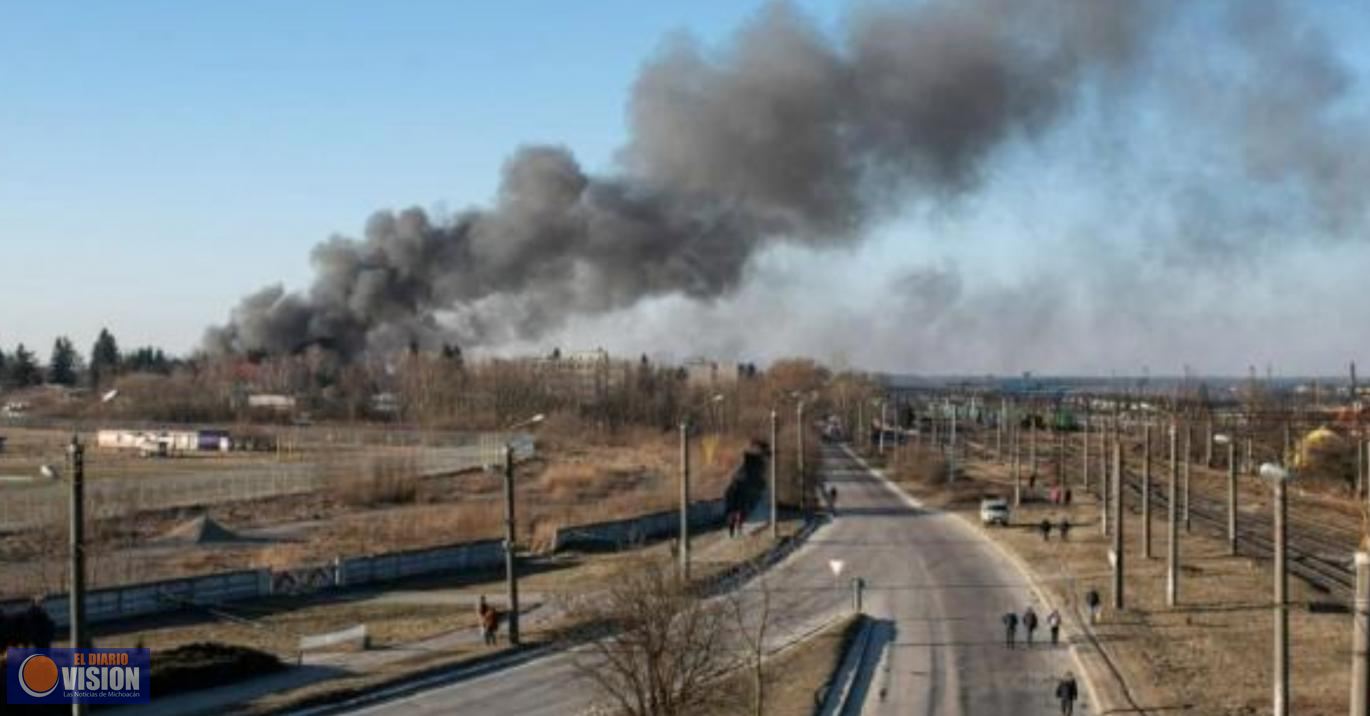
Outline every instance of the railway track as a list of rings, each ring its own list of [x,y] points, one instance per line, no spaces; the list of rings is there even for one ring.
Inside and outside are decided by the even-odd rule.
[[[1358,531],[1321,523],[1291,512],[1287,521],[1288,534],[1287,549],[1289,571],[1325,594],[1347,600],[1353,596],[1355,578],[1353,560],[1360,537]],[[1273,516],[1266,514],[1238,510],[1237,553],[1262,559],[1274,559]],[[1225,496],[1220,498],[1202,491],[1191,489],[1189,509],[1190,516],[1195,525],[1225,540],[1227,536],[1227,510]],[[1168,475],[1158,471],[1152,476],[1151,503],[1154,509],[1165,511],[1168,506]],[[1141,479],[1140,474],[1128,469],[1125,484],[1131,498],[1130,512],[1140,514]],[[969,439],[965,443],[965,458],[994,461],[992,445]],[[1048,439],[1039,443],[1039,462],[1048,466],[1054,459],[1055,441]],[[1078,452],[1068,445],[1065,456],[1067,463],[1081,459]],[[1091,481],[1091,489],[1096,492],[1099,484],[1097,478]]]

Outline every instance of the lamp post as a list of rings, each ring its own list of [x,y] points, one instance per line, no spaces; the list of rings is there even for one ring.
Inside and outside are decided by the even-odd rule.
[[[681,478],[680,483],[678,548],[680,577],[683,582],[688,582],[690,566],[689,544],[690,534],[689,515],[690,493],[690,471],[689,438],[691,424],[689,416],[696,410],[688,410],[682,417],[679,423],[680,443],[680,462]],[[705,404],[712,409],[713,405],[722,401],[725,397],[720,393],[712,396]]]
[[[1235,440],[1228,434],[1222,433],[1213,436],[1213,443],[1226,446],[1227,458],[1227,525],[1229,556],[1236,556],[1238,552],[1237,531],[1237,492],[1235,450]]]
[[[1178,600],[1179,563],[1177,522],[1178,482],[1177,427],[1172,420],[1169,430],[1170,466],[1170,478],[1168,488],[1167,510],[1168,514],[1167,576],[1166,595],[1167,606],[1175,607]]]
[[[77,435],[73,434],[66,450],[70,471],[69,486],[69,518],[70,522],[68,607],[69,611],[69,640],[72,648],[86,648],[85,619],[86,580],[84,552],[84,447]],[[40,474],[48,480],[59,481],[66,479],[59,469],[45,464],[40,467]],[[72,703],[72,716],[83,716],[86,712],[86,704],[78,697]]]
[[[517,646],[520,640],[519,633],[519,603],[516,555],[516,528],[514,466],[514,451],[512,440],[506,440],[504,447],[504,460],[505,538],[504,542],[507,598],[509,603],[508,634],[510,644]],[[540,423],[545,417],[538,413],[527,420],[509,426],[505,431],[512,431]]]
[[[771,439],[769,461],[769,487],[770,531],[773,539],[778,539],[778,509],[777,486],[778,460],[778,413],[773,407],[770,412],[770,425]]]
[[[1261,465],[1259,475],[1272,486],[1274,491],[1274,607],[1275,611],[1273,664],[1274,676],[1272,709],[1274,716],[1287,716],[1289,712],[1290,687],[1289,682],[1289,638],[1287,592],[1287,562],[1286,558],[1287,536],[1286,526],[1287,510],[1287,482],[1293,478],[1293,473],[1278,464],[1266,463]]]
[[[878,449],[879,454],[883,457],[885,450],[885,432],[886,426],[885,422],[886,416],[886,399],[879,399],[879,413],[878,422],[879,426]]]
[[[1151,510],[1152,432],[1152,427],[1149,421],[1144,425],[1143,433],[1144,437],[1141,499],[1142,553],[1144,559],[1150,559],[1152,555],[1151,522]]]
[[[805,463],[804,448],[805,422],[804,418],[805,402],[801,396],[796,403],[797,430],[796,446],[797,454],[797,464],[801,493],[801,503],[806,519],[811,516],[811,512],[808,479]]]

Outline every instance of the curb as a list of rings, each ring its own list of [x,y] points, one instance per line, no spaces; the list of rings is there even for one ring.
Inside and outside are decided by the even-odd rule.
[[[837,673],[844,675],[840,683],[829,683],[824,688],[824,696],[816,712],[821,716],[832,716],[841,713],[847,708],[851,693],[864,661],[872,627],[871,620],[862,616],[862,622],[858,632],[846,649]]]
[[[1079,645],[1071,643],[1069,651],[1079,673],[1084,676],[1085,686],[1097,713],[1107,713],[1123,706],[1109,703],[1106,711],[1096,684],[1099,675],[1092,669],[1087,667],[1079,651]],[[1013,564],[1027,579],[1030,588],[1041,603],[1054,606],[1054,601],[1049,598],[1034,572],[1023,560],[989,537],[981,536]],[[844,445],[843,450],[888,489],[914,509],[927,509],[923,503],[885,476],[882,471],[872,468],[858,455]],[[1100,657],[1108,661],[1092,631],[1079,622],[1078,615],[1072,610],[1066,609],[1064,613],[1069,614],[1075,621],[1080,633],[1088,635]],[[964,520],[961,516],[952,513],[938,511]],[[967,524],[972,530],[975,525]]]

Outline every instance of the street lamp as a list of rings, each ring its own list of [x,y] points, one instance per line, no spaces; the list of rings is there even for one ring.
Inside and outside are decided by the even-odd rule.
[[[85,628],[85,599],[86,595],[84,557],[84,447],[75,433],[66,449],[71,471],[70,484],[70,579],[68,595],[70,642],[72,648],[77,649],[86,647]],[[61,469],[45,464],[40,466],[40,475],[48,480],[59,481],[64,479]],[[85,705],[78,696],[72,703],[72,715],[79,716],[86,713]]]
[[[1274,665],[1273,716],[1287,716],[1289,709],[1289,643],[1287,593],[1287,563],[1286,558],[1287,536],[1286,528],[1287,510],[1287,484],[1293,477],[1293,472],[1276,463],[1265,463],[1260,466],[1259,473],[1261,478],[1273,486],[1274,494],[1274,606],[1275,610],[1274,631]]]
[[[508,632],[510,645],[519,645],[519,604],[515,547],[515,516],[514,454],[513,439],[505,439],[504,451],[505,538],[504,542],[507,596],[509,604],[509,621]],[[504,432],[510,432],[541,423],[545,416],[540,413],[527,419],[507,426]]]
[[[1225,433],[1221,433],[1213,436],[1213,442],[1227,447],[1227,524],[1229,551],[1230,556],[1236,556],[1238,552],[1237,531],[1237,488],[1235,454],[1236,442],[1233,437]]]
[[[713,406],[724,401],[723,393],[716,393],[707,400],[685,411],[679,422],[680,442],[680,461],[681,477],[680,486],[678,551],[681,582],[688,582],[690,561],[689,550],[690,531],[689,526],[690,476],[689,447],[690,415],[706,405],[712,410]]]

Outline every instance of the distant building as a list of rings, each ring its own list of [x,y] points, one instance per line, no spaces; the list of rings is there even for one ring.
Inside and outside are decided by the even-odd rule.
[[[686,361],[682,367],[685,371],[687,384],[692,388],[707,389],[719,389],[735,385],[742,375],[743,369],[742,364],[730,363],[721,363],[703,358],[693,358]]]
[[[282,413],[294,412],[297,404],[296,397],[280,394],[250,394],[247,399],[247,404],[250,409],[272,411]]]
[[[166,454],[180,452],[205,451],[228,451],[233,447],[229,432],[221,430],[149,430],[103,429],[97,432],[96,443],[98,448],[136,450],[149,454]]]

